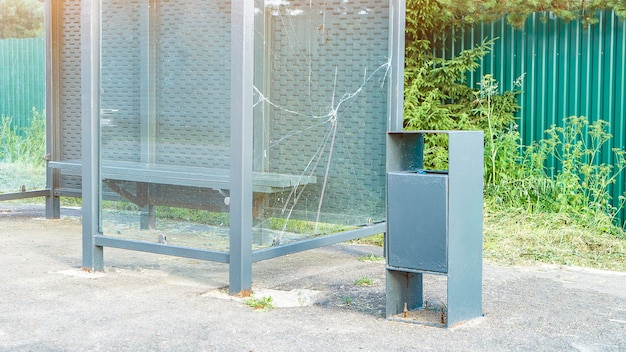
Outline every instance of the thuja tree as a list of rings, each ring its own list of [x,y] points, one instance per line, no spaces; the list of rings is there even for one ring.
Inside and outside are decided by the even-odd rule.
[[[595,20],[595,11],[601,9],[612,9],[620,16],[626,16],[626,1],[608,1],[562,0],[558,1],[536,0],[407,0],[405,70],[405,129],[470,130],[484,130],[486,134],[486,180],[488,184],[498,181],[498,170],[510,170],[514,163],[516,131],[515,114],[518,108],[515,91],[500,92],[492,77],[487,77],[471,86],[466,85],[466,74],[478,68],[480,59],[490,51],[495,39],[487,40],[448,59],[435,55],[454,34],[480,21],[491,21],[505,16],[511,25],[521,28],[527,16],[536,11],[550,12],[566,20],[581,19],[584,25],[594,24]],[[446,146],[445,136],[435,136],[428,140],[425,152],[426,166],[437,169],[446,167]],[[502,148],[502,141],[506,141],[507,148]],[[521,83],[513,88],[521,89]],[[484,85],[489,81],[489,89]]]
[[[406,129],[413,130],[485,130],[487,134],[487,149],[494,144],[489,141],[514,128],[514,113],[518,109],[514,91],[501,94],[492,91],[488,96],[488,103],[479,82],[474,88],[466,85],[465,78],[467,73],[478,68],[480,59],[491,50],[494,40],[486,40],[473,48],[463,51],[454,57],[447,59],[433,54],[448,40],[453,39],[445,37],[471,24],[471,22],[457,16],[435,0],[408,0],[406,30],[404,124]],[[446,169],[447,143],[445,135],[434,135],[427,138],[425,152],[425,166],[434,169]],[[497,161],[496,157],[490,156],[486,159],[489,170],[494,169],[490,163]]]
[[[580,122],[584,118],[567,118],[564,123],[567,127],[554,127],[548,131],[549,138],[527,147],[521,146],[514,115],[518,109],[515,89],[521,89],[521,77],[516,81],[512,91],[502,92],[494,78],[488,74],[472,87],[466,85],[466,73],[478,67],[479,60],[491,50],[494,40],[488,40],[449,59],[434,55],[450,38],[451,33],[461,33],[462,29],[479,21],[493,20],[506,15],[510,25],[520,27],[529,14],[536,11],[549,11],[566,20],[579,19],[585,27],[595,22],[594,10],[613,9],[622,19],[626,14],[626,1],[529,1],[515,0],[497,1],[459,0],[407,0],[405,90],[405,129],[460,129],[485,131],[485,176],[486,196],[501,206],[526,207],[530,210],[578,213],[584,210],[589,218],[598,218],[599,213],[608,215],[613,221],[619,209],[609,204],[608,185],[615,182],[616,175],[626,169],[624,151],[614,150],[615,165],[590,164],[583,161],[592,160],[609,135],[604,132],[605,124],[587,126]],[[437,135],[426,141],[425,164],[426,168],[447,169],[447,142],[444,135]],[[563,167],[556,177],[546,174],[544,162],[549,154],[559,159]],[[582,129],[593,139],[601,141],[590,147],[558,137],[574,135],[582,141]],[[557,153],[570,150],[574,151],[565,157]],[[626,201],[626,194],[619,199],[622,207]],[[574,156],[583,156],[580,163]]]
[[[565,20],[580,20],[585,25],[597,23],[596,10],[613,9],[617,15],[622,18],[626,17],[626,2],[622,0],[438,0],[442,11],[448,16],[456,18],[462,18],[466,22],[477,22],[494,20],[506,16],[509,23],[517,27],[521,27],[528,16],[534,12],[549,12]]]

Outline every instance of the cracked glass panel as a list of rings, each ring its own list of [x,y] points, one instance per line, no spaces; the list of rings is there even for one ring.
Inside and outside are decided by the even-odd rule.
[[[317,1],[255,0],[254,84],[249,90],[254,96],[253,215],[253,248],[265,248],[367,226],[385,220],[385,133],[387,129],[388,76],[390,67],[388,40],[388,1],[377,0],[353,2],[345,0]],[[101,18],[101,173],[102,199],[101,228],[104,235],[175,245],[228,250],[230,188],[230,2],[132,0],[103,0]]]
[[[101,168],[101,231],[105,235],[178,246],[224,250],[228,248],[229,219],[230,117],[230,2],[210,1],[103,0],[101,11],[101,78],[100,82]]]
[[[322,1],[257,0],[255,18],[254,143],[254,174],[253,239],[255,248],[280,245],[322,235],[340,232],[383,221],[385,216],[385,133],[387,125],[388,76],[390,65],[388,42],[388,2],[375,0],[361,1],[336,0]]]

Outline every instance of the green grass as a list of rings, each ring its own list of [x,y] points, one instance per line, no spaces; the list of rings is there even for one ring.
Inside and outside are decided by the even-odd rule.
[[[165,218],[167,219],[191,221],[202,224],[214,226],[229,226],[230,222],[230,214],[226,213],[210,212],[205,210],[191,209],[173,207],[157,206],[157,213],[160,218]]]
[[[279,218],[274,217],[269,219],[269,227],[274,230],[285,231],[294,233],[307,234],[322,235],[341,232],[354,228],[349,226],[338,224],[318,222],[317,224],[313,221],[304,220]]]
[[[45,163],[43,158],[45,153],[45,116],[33,109],[29,127],[19,128],[14,125],[12,117],[0,116],[0,161],[9,163],[16,162],[38,166],[43,166]]]
[[[245,304],[250,307],[256,310],[260,310],[267,311],[273,308],[274,307],[273,302],[273,300],[271,296],[266,296],[259,298],[257,298],[253,296],[251,296],[251,297],[245,300],[244,303]]]
[[[626,271],[626,236],[620,228],[609,226],[603,220],[596,223],[585,223],[574,217],[563,214],[545,213],[535,213],[531,214],[521,209],[512,209],[508,211],[492,211],[486,208],[484,226],[484,258],[495,263],[509,265],[523,265],[543,263],[578,266],[617,271]]]
[[[46,185],[45,172],[45,167],[38,165],[34,165],[30,163],[16,162],[0,162],[0,193],[6,193],[19,192],[23,184],[27,190],[43,189]]]
[[[360,286],[369,286],[373,285],[374,281],[370,278],[366,276],[362,276],[362,277],[357,278],[354,283],[355,285]]]
[[[384,234],[380,233],[382,234],[378,234],[358,239],[353,241],[353,243],[371,245],[383,247],[384,245]]]
[[[359,257],[359,261],[369,261],[374,262],[383,261],[384,259],[384,257],[377,256],[372,253],[371,254],[364,256]],[[382,234],[381,235],[382,237]]]

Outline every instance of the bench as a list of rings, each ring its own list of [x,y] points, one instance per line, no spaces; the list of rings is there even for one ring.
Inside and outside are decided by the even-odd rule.
[[[229,177],[230,170],[209,168],[121,161],[103,161],[101,169],[102,178],[110,190],[142,208],[141,228],[154,228],[156,216],[153,205],[171,206],[220,212],[228,211],[230,186]],[[253,176],[253,191],[256,195],[254,198],[253,215],[257,219],[260,215],[260,210],[270,194],[289,192],[295,188],[316,183],[316,176],[282,174],[278,173],[260,172],[254,171]],[[59,169],[62,175],[80,176],[82,171],[82,163],[79,159],[74,161],[48,161],[48,168]]]

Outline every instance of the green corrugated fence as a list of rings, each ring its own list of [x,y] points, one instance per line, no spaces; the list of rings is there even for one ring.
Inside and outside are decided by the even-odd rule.
[[[578,21],[566,22],[545,13],[537,13],[530,16],[522,29],[516,29],[506,24],[506,20],[479,25],[470,31],[466,31],[462,39],[449,44],[447,52],[443,52],[441,56],[447,56],[479,43],[485,38],[499,38],[490,54],[484,58],[480,69],[468,76],[468,84],[474,87],[484,74],[492,74],[502,89],[512,89],[514,80],[524,74],[522,93],[518,99],[521,107],[519,124],[523,142],[527,145],[544,137],[544,131],[554,124],[562,125],[562,119],[569,116],[586,116],[591,123],[600,119],[610,123],[613,141],[603,149],[601,163],[613,164],[612,148],[624,149],[626,145],[626,24],[610,11],[598,12],[599,23],[586,28]],[[610,189],[614,202],[626,189],[626,175],[621,175]],[[626,220],[626,212],[622,210],[620,218]],[[551,165],[557,164],[552,160]]]
[[[0,39],[0,116],[7,116],[12,117],[14,126],[21,128],[29,126],[32,115],[31,111],[34,107],[42,114],[45,108],[45,46],[44,37],[28,39]]]

